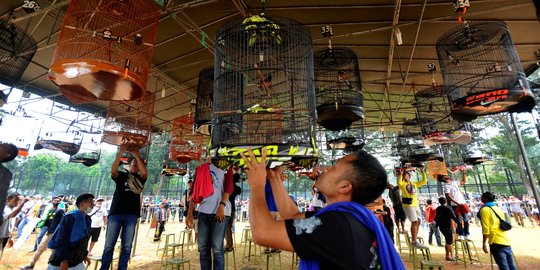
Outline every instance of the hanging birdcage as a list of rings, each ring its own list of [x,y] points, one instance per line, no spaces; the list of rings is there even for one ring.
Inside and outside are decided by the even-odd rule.
[[[473,166],[481,164],[492,159],[491,155],[476,142],[474,142],[468,145],[463,145],[460,147],[462,160],[467,165],[471,165]]]
[[[134,148],[140,148],[148,144],[151,128],[155,97],[153,93],[147,92],[142,98],[132,101],[110,101],[107,116],[105,120],[103,136],[102,137],[102,141],[110,144],[120,146],[118,145],[126,144]]]
[[[424,141],[424,142],[428,147],[439,144],[465,144],[469,143],[471,139],[471,135],[469,131],[465,130],[464,125],[455,120],[451,116],[451,112],[447,97],[443,87],[433,84],[432,86],[418,91],[415,95],[415,99],[413,104],[416,108],[420,126]]]
[[[18,156],[22,157],[26,157],[28,156],[32,145],[35,140],[37,131],[36,130],[41,124],[38,119],[27,114],[21,106],[15,110],[9,111],[7,113],[2,119],[2,125],[0,125],[0,140],[14,144],[18,149]],[[17,127],[17,132],[13,132],[13,127]]]
[[[203,135],[195,132],[194,129],[194,116],[191,114],[179,117],[173,120],[173,125],[170,144],[170,159],[182,163],[186,163],[193,160],[199,160],[202,155],[204,144]]]
[[[195,130],[200,133],[206,135],[210,135],[211,128],[212,114],[213,95],[214,89],[214,68],[207,68],[202,70],[199,74],[198,84],[197,89],[197,95],[195,115],[195,121],[194,126]]]
[[[80,127],[79,131],[84,134],[83,139],[81,143],[80,151],[75,155],[70,156],[69,162],[82,164],[88,167],[98,164],[101,156],[101,148],[102,124],[103,122],[95,116],[90,115],[86,113],[83,113],[84,115],[82,119],[78,119],[77,118],[78,122],[73,124]]]
[[[34,146],[34,150],[40,150],[44,149],[54,151],[60,151],[66,154],[71,156],[77,154],[81,148],[81,146],[84,135],[78,128],[70,126],[68,128],[66,131],[56,130],[48,130],[48,128],[56,126],[53,121],[58,121],[49,119],[44,123],[42,128]]]
[[[255,150],[255,155],[260,155],[260,147],[267,146],[269,166],[274,166],[290,162],[305,167],[312,166],[317,159],[318,151],[314,143],[315,133],[315,98],[313,86],[313,63],[311,34],[306,27],[295,21],[285,18],[260,16],[256,15],[243,20],[236,20],[220,28],[217,34],[215,52],[215,78],[213,108],[213,128],[210,154],[214,163],[221,167],[225,167],[233,163],[244,166],[239,154],[249,147]]]
[[[31,37],[23,30],[6,20],[0,20],[0,83],[7,86],[14,87],[21,77],[31,61],[37,49],[37,45],[34,39]]]
[[[481,115],[493,114],[506,111],[515,112],[530,112],[535,103],[508,28],[505,22],[499,21],[474,22],[469,21],[459,25],[455,28],[442,36],[437,42],[437,51],[447,93],[451,105],[452,117],[459,121],[470,121]]]
[[[351,49],[345,48],[329,48],[318,51],[314,53],[314,64],[315,84],[317,108],[317,121],[320,125],[329,130],[336,131],[342,130],[347,128],[354,122],[363,118],[365,113],[363,107],[363,99],[361,87],[361,82],[357,56]]]
[[[139,0],[72,0],[66,13],[57,45],[52,65],[49,71],[49,79],[58,86],[66,97],[76,103],[98,100],[114,100],[118,101],[139,99],[144,96],[156,37],[159,15],[157,7],[153,1]]]
[[[423,162],[434,160],[443,160],[442,155],[438,151],[426,146],[423,142],[420,132],[420,122],[416,119],[407,121],[403,125],[403,133],[397,136],[395,147],[395,153],[399,155],[403,166],[412,165],[410,166],[421,167]]]
[[[320,150],[324,150],[335,151],[333,150],[343,151],[343,153],[347,153],[354,152],[360,150],[364,147],[365,143],[365,137],[363,125],[363,121],[357,121],[351,126],[347,129],[339,131],[334,131],[322,128],[318,130],[317,135],[318,136],[316,141],[318,146]]]

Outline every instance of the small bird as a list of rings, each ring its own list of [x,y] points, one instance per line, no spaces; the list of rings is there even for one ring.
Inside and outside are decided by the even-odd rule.
[[[261,80],[258,82],[257,86],[262,89],[267,89],[272,87],[272,74],[269,74],[265,79]]]

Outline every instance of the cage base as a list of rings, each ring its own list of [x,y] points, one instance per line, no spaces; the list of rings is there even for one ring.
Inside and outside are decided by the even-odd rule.
[[[498,90],[481,92],[465,97],[456,100],[452,102],[452,111],[451,115],[453,119],[462,122],[469,122],[480,116],[495,114],[508,111],[509,112],[531,112],[535,105],[534,97],[527,94],[522,90],[504,90]]]
[[[80,144],[73,143],[56,140],[38,140],[34,146],[34,150],[38,150],[45,149],[55,151],[60,151],[71,156],[76,154],[79,152],[80,148]]]
[[[90,167],[98,163],[99,163],[99,159],[91,158],[70,158],[69,161],[71,163],[75,163],[82,164],[88,167]]]
[[[123,101],[134,100],[142,97],[146,86],[140,78],[131,72],[124,70],[117,66],[111,64],[88,59],[64,59],[53,64],[49,71],[49,80],[62,88],[66,88],[63,92],[66,97],[76,103],[79,100],[85,101],[93,98],[95,99],[111,101],[112,100]]]
[[[430,153],[426,154],[415,154],[411,155],[407,158],[404,159],[403,162],[408,163],[417,163],[429,161],[433,160],[442,161],[440,162],[444,161],[444,157],[440,154],[434,153]]]
[[[201,153],[190,152],[187,152],[183,153],[178,153],[174,156],[171,156],[171,160],[172,159],[178,162],[178,163],[185,164],[193,160],[200,160],[201,156]]]
[[[317,112],[318,116],[317,121],[321,126],[329,130],[334,131],[338,131],[343,130],[349,127],[354,122],[364,117],[365,112],[363,108],[357,105],[349,104],[325,104],[317,106]]]
[[[490,160],[492,158],[486,157],[467,157],[469,158],[464,158],[464,163],[468,165],[478,165]]]
[[[102,141],[109,144],[119,146],[124,144],[128,146],[128,151],[130,147],[131,148],[140,148],[146,145],[148,141],[148,137],[143,135],[139,134],[125,132],[103,131]]]
[[[213,164],[220,168],[224,169],[232,165],[244,168],[245,164],[239,153],[243,153],[248,157],[247,148],[251,148],[256,157],[260,157],[262,148],[266,146],[267,152],[267,161],[266,165],[268,168],[272,168],[280,166],[295,167],[302,167],[307,169],[311,168],[317,164],[318,156],[318,149],[309,144],[301,145],[272,144],[274,145],[254,145],[228,146],[222,145],[216,148],[210,149],[210,156]]]
[[[424,140],[424,144],[429,147],[434,145],[451,144],[469,144],[471,141],[471,133],[467,131],[451,131],[447,132],[437,132],[426,135]]]
[[[327,143],[328,148],[332,149],[333,150],[342,150],[351,152],[352,151],[356,151],[360,150],[364,147],[365,143],[365,142],[362,138],[348,137],[341,137],[343,138],[332,139],[334,140],[329,140]]]

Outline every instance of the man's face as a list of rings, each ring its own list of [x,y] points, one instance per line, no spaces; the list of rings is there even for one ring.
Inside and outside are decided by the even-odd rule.
[[[11,208],[13,208],[17,206],[20,201],[20,199],[17,195],[17,197],[15,197],[10,200],[8,200],[7,205]]]
[[[131,163],[131,165],[129,171],[131,173],[137,173],[139,170],[138,165],[136,160],[134,159]]]
[[[50,202],[53,203],[59,203],[60,201],[60,199],[59,198],[55,198]]]
[[[100,201],[96,201],[95,203],[95,207],[96,206],[100,207],[101,206],[103,201],[101,199]]]
[[[404,172],[403,176],[403,180],[407,182],[411,181],[410,180],[410,173],[408,172]]]
[[[10,153],[9,153],[7,145],[3,144],[0,144],[0,162],[1,162],[9,158],[10,157]]]
[[[326,167],[323,173],[316,181],[314,187],[318,189],[320,193],[326,196],[332,195],[338,192],[338,183],[345,178],[343,177],[350,173],[351,167],[350,161],[354,160],[356,157],[352,155],[348,155],[338,160],[334,166]]]
[[[94,199],[89,199],[84,202],[82,204],[84,208],[82,209],[94,208]]]

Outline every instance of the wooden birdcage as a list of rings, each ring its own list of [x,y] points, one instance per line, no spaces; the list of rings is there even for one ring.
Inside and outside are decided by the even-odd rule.
[[[11,87],[15,87],[15,85],[19,80],[31,61],[37,49],[37,45],[34,39],[31,37],[23,30],[6,20],[0,20],[0,83]]]
[[[191,114],[179,117],[173,120],[173,125],[170,143],[170,159],[182,163],[186,163],[193,160],[199,160],[202,155],[204,144],[203,135],[195,132],[194,129],[194,116]]]
[[[455,120],[451,116],[451,112],[450,105],[443,87],[435,84],[431,86],[423,89],[415,93],[415,99],[413,104],[416,109],[420,127],[424,142],[428,147],[437,144],[466,144],[470,142],[471,138],[470,132],[466,131],[464,125]]]
[[[266,145],[268,153],[268,166],[274,166],[289,163],[296,163],[308,167],[316,161],[318,151],[314,143],[315,133],[315,97],[313,85],[313,56],[311,34],[306,27],[295,21],[285,18],[255,15],[243,20],[236,20],[220,28],[217,34],[215,52],[215,78],[213,108],[213,125],[210,154],[214,163],[224,168],[232,163],[244,166],[239,154],[246,151],[247,146],[255,150],[255,155],[260,155],[260,149]]]
[[[139,148],[147,145],[149,139],[151,128],[155,97],[153,93],[147,92],[141,99],[130,101],[110,101],[107,116],[105,120],[103,136],[102,137],[102,141],[113,145],[119,145],[126,144],[134,148]]]
[[[451,104],[452,117],[459,121],[470,121],[481,115],[493,114],[506,111],[515,112],[530,112],[535,103],[519,58],[506,23],[499,21],[467,21],[459,25],[439,38],[436,45],[440,65],[448,98]]]
[[[214,82],[214,68],[206,68],[199,72],[199,76],[197,90],[197,96],[195,114],[194,127],[196,131],[202,134],[206,135],[210,135],[210,129],[212,118],[212,106],[213,102]]]
[[[354,122],[364,118],[363,98],[361,86],[361,82],[357,56],[351,49],[345,48],[330,48],[317,51],[314,54],[314,63],[315,83],[317,107],[317,121],[320,125],[329,130],[337,131],[346,129]]]
[[[114,100],[119,101],[139,99],[144,95],[156,38],[159,15],[157,7],[153,1],[139,0],[72,0],[66,13],[57,45],[52,65],[49,71],[49,79],[58,86],[64,95],[75,103],[99,100]]]

